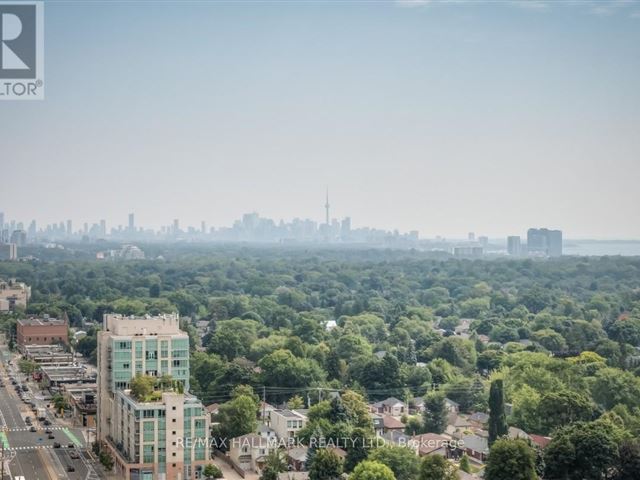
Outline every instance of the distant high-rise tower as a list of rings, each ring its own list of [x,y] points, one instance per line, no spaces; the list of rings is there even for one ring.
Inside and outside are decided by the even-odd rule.
[[[68,219],[66,223],[66,232],[67,236],[71,236],[73,232],[72,225],[72,220]]]
[[[5,219],[4,216],[4,212],[0,212],[0,231],[2,231],[4,227],[4,223]]]
[[[326,214],[325,219],[325,223],[328,227],[330,223],[330,206],[329,202],[328,187],[326,190],[326,197],[325,210]]]
[[[131,232],[133,232],[135,228],[135,224],[134,213],[130,213],[128,216],[128,230]]]
[[[532,228],[527,231],[527,248],[529,254],[540,255],[540,254],[552,257],[557,257],[562,256],[562,232],[559,230],[549,230],[545,228],[536,229]]]
[[[520,236],[507,236],[507,250],[509,255],[516,256],[520,256],[522,252],[521,245],[521,241]]]

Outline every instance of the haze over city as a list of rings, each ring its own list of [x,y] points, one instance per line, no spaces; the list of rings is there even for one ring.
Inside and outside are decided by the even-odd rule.
[[[76,225],[105,218],[109,225],[125,224],[128,212],[135,211],[138,224],[159,228],[180,217],[182,225],[230,225],[245,212],[257,211],[264,217],[289,220],[298,217],[322,221],[325,187],[330,186],[332,217],[351,217],[355,225],[420,232],[421,236],[465,236],[470,230],[502,237],[539,225],[562,229],[569,238],[639,238],[640,112],[640,6],[635,2],[415,2],[363,3],[250,3],[162,2],[150,6],[145,2],[98,3],[50,2],[46,4],[46,50],[47,96],[43,102],[4,102],[0,111],[3,177],[0,205],[8,217],[45,224],[73,219]]]

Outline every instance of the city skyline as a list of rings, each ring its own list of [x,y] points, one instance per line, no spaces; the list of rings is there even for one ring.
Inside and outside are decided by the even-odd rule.
[[[468,230],[462,235],[443,235],[437,232],[425,234],[416,229],[405,231],[394,228],[378,228],[367,225],[354,224],[352,216],[334,217],[329,215],[329,201],[328,196],[323,207],[325,216],[321,219],[295,217],[287,219],[276,219],[265,216],[256,211],[245,213],[228,225],[215,225],[203,220],[190,224],[183,223],[180,218],[175,218],[160,225],[148,225],[138,221],[136,212],[130,212],[124,217],[124,222],[111,224],[102,218],[78,223],[72,219],[61,220],[50,223],[40,223],[34,219],[27,221],[9,218],[6,213],[0,210],[0,234],[4,233],[8,238],[17,233],[26,234],[31,242],[35,236],[47,238],[47,233],[54,233],[52,238],[75,237],[81,238],[84,234],[94,239],[111,237],[118,238],[142,238],[146,235],[166,235],[167,237],[187,234],[194,235],[203,234],[207,236],[226,232],[240,227],[245,229],[253,217],[256,222],[265,222],[275,228],[290,227],[297,225],[308,225],[319,238],[326,233],[325,228],[334,229],[335,239],[343,235],[345,231],[368,231],[380,234],[391,234],[426,239],[478,242],[481,238],[504,239],[514,235],[526,237],[527,231],[537,226],[529,226],[523,232],[515,231],[506,236],[488,233],[484,230],[472,231]],[[16,243],[0,236],[0,242]],[[611,240],[637,240],[612,237]],[[597,240],[596,236],[588,238]],[[253,227],[258,228],[257,224]]]
[[[640,238],[638,176],[639,172],[640,74],[640,6],[634,2],[612,2],[599,11],[580,2],[530,2],[277,3],[227,3],[49,2],[45,10],[47,99],[36,102],[4,102],[1,112],[2,165],[8,173],[0,190],[0,206],[13,218],[35,218],[42,224],[71,218],[75,224],[105,218],[110,225],[127,224],[126,215],[133,210],[141,224],[159,226],[177,217],[185,224],[229,225],[245,212],[258,211],[268,218],[323,218],[322,197],[329,184],[333,217],[351,216],[357,224],[402,231],[417,230],[423,235],[464,236],[469,229],[503,237],[536,225],[560,228],[570,237]],[[162,40],[169,30],[176,33],[169,42]]]

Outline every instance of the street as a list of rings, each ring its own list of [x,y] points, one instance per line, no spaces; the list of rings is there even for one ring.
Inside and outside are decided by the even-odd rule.
[[[45,420],[41,422],[36,417],[29,405],[20,399],[10,377],[20,380],[18,384],[24,383],[24,375],[19,374],[7,361],[11,356],[6,350],[6,346],[2,346],[3,363],[0,369],[0,378],[3,384],[0,388],[0,451],[5,461],[4,479],[14,480],[22,476],[27,480],[91,480],[99,478],[91,466],[85,452],[87,445],[81,429],[68,427],[59,424],[56,418],[47,410]],[[30,417],[31,427],[25,420]]]

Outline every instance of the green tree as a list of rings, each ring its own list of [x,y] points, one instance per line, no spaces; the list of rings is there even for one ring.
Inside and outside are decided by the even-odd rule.
[[[290,409],[299,409],[304,408],[304,401],[302,397],[298,395],[295,395],[289,399],[287,403],[287,407]]]
[[[285,458],[282,452],[278,450],[272,450],[267,456],[265,462],[260,478],[260,480],[277,480],[279,473],[285,472],[288,466]]]
[[[508,427],[506,419],[504,400],[504,393],[503,380],[499,378],[492,381],[491,383],[489,395],[489,407],[490,411],[489,418],[489,443],[490,445],[498,439],[508,433]]]
[[[417,480],[420,469],[420,461],[413,450],[409,448],[401,446],[386,446],[375,449],[368,455],[370,460],[379,462],[390,468],[393,472],[397,480]]]
[[[62,394],[58,393],[56,393],[52,398],[52,402],[56,410],[60,411],[67,408],[68,404],[67,400],[66,399]]]
[[[447,422],[447,412],[444,394],[440,392],[430,392],[424,399],[424,408],[425,408],[423,416],[424,430],[429,433],[441,433],[445,430]]]
[[[396,480],[393,471],[387,466],[380,462],[365,460],[358,464],[353,471],[349,478],[352,480]]]
[[[445,457],[438,455],[431,455],[423,457],[420,467],[419,480],[458,480],[459,478],[455,465],[447,460]]]
[[[470,462],[468,457],[465,452],[460,459],[459,468],[462,471],[466,473],[472,473]]]
[[[536,472],[536,454],[532,447],[529,446],[527,442],[521,439],[512,439],[502,438],[495,441],[491,447],[489,456],[487,460],[484,476],[485,480],[535,480],[538,478]]]
[[[35,361],[26,359],[25,360],[24,358],[19,360],[18,365],[20,372],[26,375],[30,375],[35,372],[38,368],[38,364]]]
[[[577,422],[556,431],[552,440],[545,450],[544,458],[545,464],[545,478],[551,479],[576,480],[600,480],[608,478],[609,473],[617,466],[619,459],[619,443],[621,439],[621,433],[618,427],[606,419],[602,419],[589,423]]]
[[[130,381],[130,385],[131,393],[135,399],[139,401],[143,401],[150,398],[153,393],[156,382],[155,378],[147,375],[138,374]]]
[[[309,469],[309,480],[335,480],[339,479],[343,471],[343,466],[342,461],[336,453],[328,449],[325,448],[321,449],[317,449],[315,453]]]
[[[254,398],[248,395],[240,395],[221,405],[217,417],[218,426],[214,430],[214,436],[229,439],[250,433],[256,430],[257,426],[257,416],[258,406]]]
[[[212,464],[207,464],[204,468],[203,473],[206,479],[209,480],[213,480],[221,478],[223,478],[223,474],[219,467],[214,464],[210,463]]]
[[[587,421],[591,420],[595,413],[595,405],[586,397],[578,393],[564,390],[556,392],[547,392],[542,395],[538,407],[538,416],[542,425],[542,433],[549,434],[557,427],[562,426],[578,421]]]

